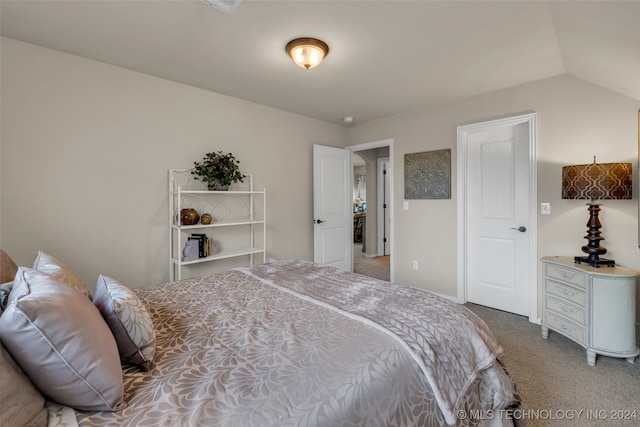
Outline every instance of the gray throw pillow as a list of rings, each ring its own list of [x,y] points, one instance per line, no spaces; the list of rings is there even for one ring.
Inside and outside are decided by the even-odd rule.
[[[93,301],[98,308],[113,334],[117,344],[121,359],[124,363],[137,365],[148,371],[155,354],[155,333],[151,317],[144,304],[134,292],[118,281],[100,274],[96,286],[96,290]]]
[[[8,303],[9,297],[10,294],[13,287],[13,281],[8,282],[0,284],[0,314],[5,309]]]
[[[45,273],[21,266],[16,275],[8,306],[0,318],[0,339],[14,359],[44,396],[61,404],[83,411],[114,411],[125,408],[122,371],[116,344],[112,334],[96,307],[85,295]]]
[[[38,251],[37,256],[33,263],[32,268],[44,272],[76,289],[84,294],[91,299],[91,296],[90,292],[84,283],[72,270],[68,265],[59,259],[42,251]]]

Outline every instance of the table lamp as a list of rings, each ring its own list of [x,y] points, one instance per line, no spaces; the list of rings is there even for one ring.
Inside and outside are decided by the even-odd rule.
[[[583,237],[588,241],[587,245],[582,246],[582,250],[588,256],[575,256],[575,263],[586,264],[596,268],[601,266],[614,267],[616,261],[599,257],[608,251],[600,245],[600,241],[605,239],[600,236],[601,223],[598,218],[601,203],[599,201],[605,199],[632,199],[632,163],[611,163],[597,164],[594,156],[593,164],[566,166],[562,167],[562,199],[589,199],[588,210],[590,215],[587,225],[587,235]]]

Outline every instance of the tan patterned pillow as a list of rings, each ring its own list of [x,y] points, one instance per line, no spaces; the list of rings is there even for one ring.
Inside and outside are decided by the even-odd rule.
[[[0,426],[4,426],[47,427],[47,412],[44,398],[27,377],[23,371],[15,362],[4,346],[0,345]]]
[[[18,269],[18,267],[12,259],[4,250],[0,250],[0,283],[12,282]]]
[[[125,363],[141,366],[144,370],[148,370],[153,360],[155,353],[155,333],[151,317],[144,304],[133,291],[114,279],[100,275],[97,282],[95,295],[93,300],[112,332],[117,344],[121,360]]]
[[[67,264],[53,256],[38,250],[37,256],[33,263],[32,268],[46,273],[56,279],[60,280],[86,295],[87,297],[91,299],[91,295],[89,290],[80,278],[75,275],[75,274]]]
[[[82,411],[114,411],[127,407],[123,400],[124,391],[122,371],[115,340],[97,308],[86,297],[63,282],[45,273],[30,268],[20,267],[16,275],[8,306],[0,318],[0,338],[5,347],[41,393],[52,400]]]

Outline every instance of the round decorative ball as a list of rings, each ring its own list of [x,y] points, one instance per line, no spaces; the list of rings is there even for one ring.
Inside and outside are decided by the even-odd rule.
[[[199,215],[197,211],[195,209],[189,208],[185,208],[180,211],[181,224],[184,225],[193,225],[197,224],[199,219]]]
[[[212,223],[212,217],[210,214],[206,213],[202,215],[200,219],[201,224],[207,225]]]

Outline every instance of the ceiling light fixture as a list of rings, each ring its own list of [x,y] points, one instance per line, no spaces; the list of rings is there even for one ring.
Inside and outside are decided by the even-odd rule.
[[[309,69],[318,66],[325,56],[327,56],[329,49],[328,45],[322,41],[314,38],[298,38],[289,42],[286,46],[285,50],[297,65],[303,68]]]
[[[233,14],[240,5],[244,0],[199,0],[207,5],[219,10],[227,14]]]

